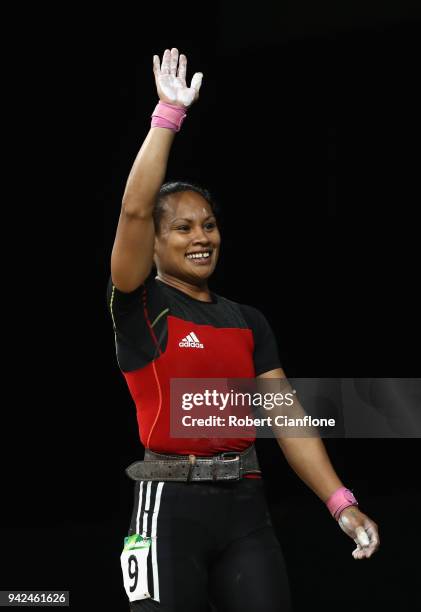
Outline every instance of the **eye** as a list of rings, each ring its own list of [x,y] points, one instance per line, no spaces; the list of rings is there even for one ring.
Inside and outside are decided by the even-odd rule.
[[[179,230],[183,231],[187,231],[189,230],[189,226],[185,225],[179,225],[181,226],[177,226],[176,229]]]
[[[205,228],[208,229],[212,229],[216,228],[216,223],[214,222],[209,222],[205,224]]]

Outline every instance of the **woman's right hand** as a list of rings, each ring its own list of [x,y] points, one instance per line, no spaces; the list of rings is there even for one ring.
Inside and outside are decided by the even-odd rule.
[[[177,49],[165,49],[161,66],[159,56],[154,55],[153,60],[153,68],[158,95],[160,100],[164,102],[186,108],[199,98],[199,92],[203,77],[203,73],[195,73],[192,78],[191,86],[187,87],[185,76],[186,78],[187,59],[185,55],[181,54],[180,57]]]

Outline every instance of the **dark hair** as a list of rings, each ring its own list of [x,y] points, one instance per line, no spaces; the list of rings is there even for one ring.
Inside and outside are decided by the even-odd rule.
[[[169,181],[162,185],[159,191],[153,212],[153,218],[156,232],[159,233],[160,224],[164,211],[165,197],[173,193],[187,191],[193,191],[201,195],[209,204],[214,215],[216,216],[219,212],[217,204],[209,191],[197,184],[187,181]]]

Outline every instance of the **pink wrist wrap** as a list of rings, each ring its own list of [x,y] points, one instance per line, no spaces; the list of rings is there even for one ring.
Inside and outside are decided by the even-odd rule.
[[[186,116],[186,110],[182,107],[170,104],[160,101],[155,108],[152,117],[151,127],[162,127],[171,129],[176,132],[180,131],[181,126]]]
[[[337,520],[341,512],[347,507],[353,505],[358,505],[358,503],[351,490],[350,490],[345,487],[341,487],[332,494],[326,502],[327,507],[334,518]]]

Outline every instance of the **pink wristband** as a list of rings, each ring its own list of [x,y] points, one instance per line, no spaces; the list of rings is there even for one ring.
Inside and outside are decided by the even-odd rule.
[[[358,505],[358,503],[351,490],[350,490],[345,487],[341,487],[332,494],[326,502],[326,505],[330,512],[333,517],[337,520],[341,512],[347,507],[353,505]]]
[[[180,131],[181,126],[186,116],[186,109],[182,108],[182,107],[170,104],[160,101],[155,108],[152,117],[151,127],[162,127],[170,129],[176,132]]]

